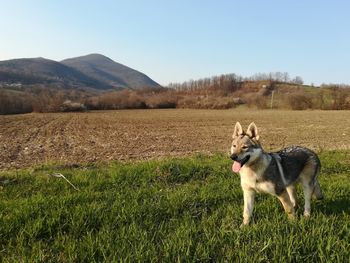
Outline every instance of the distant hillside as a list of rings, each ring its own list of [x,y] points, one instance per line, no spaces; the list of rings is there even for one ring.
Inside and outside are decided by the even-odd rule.
[[[150,87],[160,87],[160,85],[141,72],[135,70],[124,65],[118,63],[105,56],[98,54],[92,54],[84,56],[63,60],[61,63],[77,70],[92,78],[104,83],[109,86],[116,87],[125,87],[139,89],[137,88]]]
[[[0,61],[0,84],[4,84],[9,85],[13,84],[30,85],[43,85],[61,87],[68,89],[73,88],[80,88],[107,89],[130,88],[136,89],[146,87],[160,87],[160,85],[142,73],[120,64],[102,55],[96,54],[70,59],[59,62],[43,58],[32,58],[16,59],[4,61]]]
[[[4,61],[0,62],[0,82],[5,83],[20,83],[24,85],[45,84],[49,85],[54,84],[65,87],[102,87],[104,84],[80,72],[61,63],[52,60],[41,58],[26,58],[24,59],[17,59]]]

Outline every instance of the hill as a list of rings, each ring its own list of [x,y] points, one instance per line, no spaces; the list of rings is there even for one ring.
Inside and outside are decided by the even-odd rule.
[[[61,63],[51,60],[43,58],[26,58],[22,59],[17,59],[4,61],[0,62],[0,82],[10,84],[16,83],[23,85],[33,85],[37,84],[52,85],[54,84],[60,87],[102,87],[103,83],[101,83],[97,80],[93,79],[86,75]]]
[[[16,59],[4,61],[0,61],[0,83],[4,85],[19,85],[23,86],[34,85],[42,85],[54,87],[60,87],[68,89],[89,88],[101,90],[127,88],[131,88],[136,89],[144,87],[160,87],[160,85],[142,73],[128,67],[120,64],[102,55],[96,54],[70,59],[59,62],[43,58],[30,58]]]
[[[160,85],[144,74],[138,71],[126,66],[116,62],[105,56],[98,54],[92,54],[88,55],[64,60],[60,62],[65,65],[75,69],[94,79],[106,84],[108,86],[116,88],[121,87],[134,88],[136,89],[146,87],[160,87]]]

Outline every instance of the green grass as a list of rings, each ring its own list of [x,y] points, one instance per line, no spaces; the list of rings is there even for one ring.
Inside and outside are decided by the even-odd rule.
[[[312,203],[313,212],[311,218],[305,220],[302,216],[302,208],[297,209],[298,219],[294,222],[289,222],[282,210],[277,198],[267,195],[257,195],[253,224],[243,229],[239,228],[242,218],[242,193],[238,176],[230,171],[231,161],[223,155],[206,156],[200,155],[189,158],[123,164],[115,163],[109,165],[72,168],[52,166],[0,173],[1,181],[10,180],[9,184],[1,184],[0,196],[0,262],[136,262],[140,261],[161,262],[227,261],[232,262],[346,262],[350,257],[350,152],[326,152],[320,154],[323,167],[320,182],[326,199]],[[49,176],[52,172],[60,172],[81,190],[77,191],[62,179]]]

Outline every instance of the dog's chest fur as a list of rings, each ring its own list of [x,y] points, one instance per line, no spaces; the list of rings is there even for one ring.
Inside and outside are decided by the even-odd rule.
[[[261,180],[262,176],[263,176],[264,170],[260,170],[256,171],[252,169],[249,167],[245,167],[243,166],[240,172],[241,180],[241,185],[243,189],[248,190],[254,189],[254,190],[258,192],[262,192],[272,194],[276,194],[275,190],[275,186],[272,182],[265,180]]]

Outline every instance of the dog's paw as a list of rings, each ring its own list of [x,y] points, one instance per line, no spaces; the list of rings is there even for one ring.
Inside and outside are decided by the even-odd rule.
[[[240,224],[240,229],[242,229],[248,226],[249,226],[250,222],[251,221],[243,221],[241,225]]]
[[[310,211],[304,211],[304,217],[308,218],[309,216],[310,218],[311,213],[310,215]]]
[[[288,219],[291,221],[295,221],[296,219],[295,213],[289,213],[288,215]]]
[[[243,229],[249,225],[249,224],[242,223],[240,226],[240,229]]]

